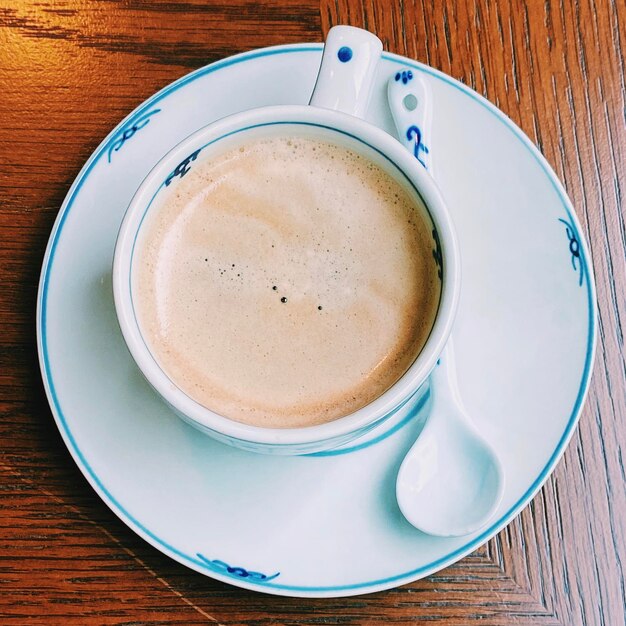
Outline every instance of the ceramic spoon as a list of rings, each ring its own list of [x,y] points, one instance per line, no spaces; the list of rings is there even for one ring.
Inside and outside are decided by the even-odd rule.
[[[397,477],[396,488],[397,501],[403,514],[410,523],[428,534],[440,536],[459,536],[473,533],[486,525],[501,502],[504,485],[504,475],[502,466],[495,452],[476,429],[463,407],[458,390],[452,339],[450,339],[430,378],[431,410],[425,426],[403,461]],[[388,86],[388,100],[400,140],[432,175],[431,153],[428,144],[431,116],[430,95],[425,83],[417,73],[408,68],[399,71],[390,78]]]

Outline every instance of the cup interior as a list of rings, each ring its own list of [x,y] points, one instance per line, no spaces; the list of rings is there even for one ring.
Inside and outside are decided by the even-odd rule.
[[[209,430],[242,440],[276,444],[321,440],[342,435],[382,419],[409,398],[425,380],[447,338],[456,305],[458,282],[456,242],[444,204],[433,182],[421,169],[420,165],[399,143],[382,131],[350,116],[330,111],[315,110],[311,107],[269,107],[227,118],[195,133],[176,147],[159,162],[142,183],[130,205],[121,228],[116,247],[114,266],[114,293],[120,325],[129,348],[144,375],[165,400],[187,419]],[[268,428],[240,423],[211,411],[186,394],[168,377],[153,354],[138,321],[133,296],[135,275],[133,262],[149,215],[169,199],[183,178],[194,175],[194,170],[201,162],[257,139],[277,136],[294,136],[328,142],[354,151],[389,174],[408,194],[420,216],[433,232],[433,256],[437,260],[441,284],[438,311],[428,339],[408,370],[398,381],[369,404],[351,414],[320,425],[297,428]]]

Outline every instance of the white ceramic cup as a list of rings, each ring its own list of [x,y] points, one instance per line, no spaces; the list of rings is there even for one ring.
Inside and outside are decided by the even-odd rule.
[[[299,105],[262,107],[229,116],[201,129],[184,140],[163,157],[144,180],[130,203],[120,229],[114,255],[113,282],[115,304],[120,327],[128,347],[139,368],[154,388],[181,418],[220,441],[252,451],[279,454],[304,454],[334,448],[363,434],[389,417],[409,400],[427,380],[448,339],[456,311],[460,284],[458,247],[448,210],[434,182],[421,165],[395,138],[362,119],[366,112],[382,49],[380,40],[367,31],[339,25],[329,32],[317,81],[309,106]],[[434,325],[424,347],[405,374],[390,388],[369,404],[353,413],[324,424],[300,428],[265,428],[240,423],[211,411],[181,391],[159,366],[144,340],[133,306],[132,295],[132,262],[136,241],[146,214],[166,194],[171,192],[182,177],[193,174],[194,163],[260,136],[289,134],[303,135],[345,146],[363,155],[390,173],[415,197],[417,207],[432,224],[434,257],[439,260],[439,270],[442,283],[440,302]]]

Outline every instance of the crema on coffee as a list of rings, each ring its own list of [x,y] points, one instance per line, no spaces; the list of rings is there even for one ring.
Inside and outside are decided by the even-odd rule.
[[[149,209],[134,252],[132,275],[133,302],[142,334],[156,361],[175,385],[200,404],[235,421],[266,427],[303,427],[327,422],[351,413],[376,399],[401,377],[419,354],[432,328],[438,306],[441,286],[433,256],[432,229],[416,206],[416,201],[395,178],[360,154],[338,145],[303,137],[266,137],[208,158],[198,157],[184,177],[175,180],[164,201]]]

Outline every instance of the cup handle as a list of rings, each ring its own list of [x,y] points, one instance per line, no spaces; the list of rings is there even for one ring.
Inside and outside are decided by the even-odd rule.
[[[373,34],[365,30],[349,26],[335,26],[329,30],[325,45],[322,60],[315,87],[309,105],[339,111],[361,118],[365,117],[370,98],[378,64],[382,51],[382,42]]]

